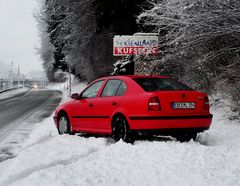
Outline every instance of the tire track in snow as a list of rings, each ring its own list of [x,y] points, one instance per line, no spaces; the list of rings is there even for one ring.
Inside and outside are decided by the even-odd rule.
[[[99,150],[93,147],[89,149],[87,149],[89,150],[85,153],[79,156],[73,156],[68,159],[64,160],[58,160],[45,165],[41,165],[33,167],[24,171],[13,176],[8,177],[7,180],[3,181],[4,182],[0,184],[2,186],[4,186],[12,184],[17,181],[25,178],[37,172],[61,165],[64,166],[71,164],[77,161],[94,153],[100,150],[99,148]]]

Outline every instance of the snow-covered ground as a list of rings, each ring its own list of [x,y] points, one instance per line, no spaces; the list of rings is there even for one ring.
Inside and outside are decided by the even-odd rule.
[[[12,90],[2,93],[0,93],[0,100],[8,98],[15,96],[19,94],[25,93],[30,90],[28,89],[30,88],[24,87],[22,88],[20,88]]]
[[[212,111],[214,118],[212,126],[209,131],[199,134],[197,142],[192,141],[187,143],[181,143],[173,140],[137,141],[133,144],[127,144],[121,141],[115,144],[106,138],[102,137],[90,137],[86,138],[79,135],[71,136],[67,135],[59,136],[53,123],[52,116],[43,122],[37,124],[21,148],[17,149],[16,157],[0,163],[0,185],[19,185],[23,186],[42,185],[60,186],[69,185],[104,185],[108,186],[117,185],[149,185],[153,186],[200,185],[236,186],[240,185],[240,124],[238,120],[231,121],[227,119],[231,111],[221,100],[214,103]],[[73,92],[79,92],[75,90],[82,89],[85,85],[76,85]],[[57,85],[60,87],[65,85]]]

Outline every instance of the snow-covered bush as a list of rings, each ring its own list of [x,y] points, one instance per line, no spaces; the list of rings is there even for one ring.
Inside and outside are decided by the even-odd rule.
[[[125,57],[122,59],[115,62],[113,66],[114,66],[114,71],[110,74],[113,75],[133,75],[134,73],[134,65],[133,56],[129,56],[131,57]]]
[[[54,75],[55,79],[59,82],[64,83],[62,82],[66,82],[68,76],[67,72],[64,72],[60,70],[59,70],[55,72]]]

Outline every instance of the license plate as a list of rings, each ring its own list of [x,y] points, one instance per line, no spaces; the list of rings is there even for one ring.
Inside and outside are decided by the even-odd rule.
[[[193,102],[174,102],[172,105],[173,109],[195,109],[195,103]]]

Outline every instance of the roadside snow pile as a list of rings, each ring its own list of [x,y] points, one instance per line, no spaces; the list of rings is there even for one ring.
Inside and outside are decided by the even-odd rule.
[[[207,145],[221,145],[225,144],[227,148],[229,145],[231,148],[237,145],[236,149],[240,147],[239,143],[240,138],[239,133],[240,135],[240,122],[237,118],[238,118],[239,114],[238,112],[233,112],[231,108],[231,103],[229,99],[224,98],[220,95],[216,95],[211,97],[211,99],[213,103],[212,108],[212,112],[214,116],[213,121],[212,128],[211,126],[210,130],[200,135],[199,137],[200,142]],[[218,97],[222,97],[221,99]],[[240,173],[239,171],[239,175],[240,177]],[[236,119],[231,119],[234,118]]]
[[[134,145],[128,144],[121,141],[114,144],[108,141],[107,138],[98,138],[92,137],[86,138],[78,135],[72,136],[65,135],[59,136],[51,118],[46,119],[44,122],[38,124],[37,126],[21,149],[17,153],[17,157],[8,160],[0,164],[0,185],[30,185],[54,185],[58,186],[71,185],[110,185],[157,185],[169,186],[184,185],[240,185],[240,128],[239,121],[235,120],[229,121],[223,114],[229,109],[217,102],[212,111],[214,115],[214,121],[210,130],[198,135],[198,142],[181,143],[174,141],[136,141]]]
[[[27,87],[24,87],[20,88],[4,92],[5,93],[0,93],[0,100],[5,99],[16,96],[17,95],[19,95],[25,93],[29,91],[29,88]]]

